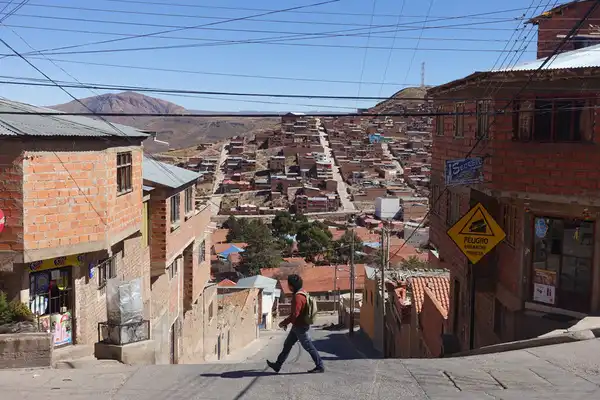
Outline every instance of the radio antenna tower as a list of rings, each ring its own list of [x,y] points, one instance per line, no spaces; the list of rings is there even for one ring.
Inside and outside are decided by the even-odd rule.
[[[422,62],[421,67],[421,87],[424,88],[425,86],[425,62]]]

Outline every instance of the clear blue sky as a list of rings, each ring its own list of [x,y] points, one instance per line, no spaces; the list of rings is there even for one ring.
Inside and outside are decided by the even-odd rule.
[[[506,0],[502,2],[474,0],[374,0],[341,0],[334,3],[240,21],[222,23],[201,29],[192,29],[166,34],[169,38],[146,37],[72,49],[76,51],[176,45],[205,44],[201,47],[108,53],[55,55],[48,56],[79,82],[210,91],[312,94],[316,95],[389,96],[406,85],[420,84],[421,62],[426,62],[426,85],[440,84],[501,63],[506,54],[491,50],[503,50],[511,36],[531,39],[528,51],[522,55],[521,62],[535,58],[535,31],[523,30],[523,22],[515,18],[538,14],[556,1]],[[247,8],[275,10],[317,3],[319,0],[149,0],[149,2],[170,4],[141,4],[144,0],[53,0],[32,0],[0,25],[0,37],[20,52],[32,51],[17,34],[37,50],[68,46],[166,30],[171,26],[193,26],[260,14]],[[330,110],[370,106],[375,102],[337,101],[310,99],[254,99],[260,101],[286,104],[269,104],[234,101],[247,98],[212,98],[154,95],[191,109],[236,111],[243,110],[273,111],[278,110]],[[38,105],[48,105],[72,100],[57,88],[30,87],[0,84],[0,96]],[[44,78],[16,56],[0,59],[1,81],[8,77]],[[40,55],[29,60],[53,79],[67,81],[75,80]],[[285,45],[217,42],[262,39],[297,34],[313,34],[311,39],[287,41]],[[193,71],[198,73],[165,72],[74,63],[70,61]],[[344,83],[225,76],[205,73],[255,75],[307,79],[349,81]],[[102,92],[78,89],[67,89],[76,97],[88,97]],[[314,33],[328,33],[334,31],[355,36],[315,37]],[[465,18],[455,17],[490,12],[494,14]],[[8,11],[22,0],[15,0],[7,6]],[[0,54],[10,54],[9,50],[1,45]],[[1,10],[11,0],[0,0]],[[369,25],[386,26],[373,28],[369,39]],[[464,49],[469,51],[444,51],[440,49]],[[500,13],[511,8],[521,10]],[[380,48],[364,49],[367,45]],[[528,9],[532,4],[539,9]]]

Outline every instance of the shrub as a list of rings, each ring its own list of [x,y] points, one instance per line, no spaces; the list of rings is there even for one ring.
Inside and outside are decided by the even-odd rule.
[[[8,324],[14,322],[29,321],[33,321],[33,315],[26,304],[24,304],[18,300],[14,300],[9,302],[5,293],[0,291],[0,325]]]
[[[11,314],[9,304],[6,294],[4,292],[0,292],[0,325],[6,324],[12,321]]]
[[[9,310],[11,314],[13,322],[29,321],[33,321],[33,315],[31,311],[27,305],[16,299],[9,303]]]

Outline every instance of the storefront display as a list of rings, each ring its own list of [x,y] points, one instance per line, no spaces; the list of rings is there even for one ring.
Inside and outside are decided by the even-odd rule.
[[[55,347],[73,344],[72,323],[73,301],[73,291],[72,268],[76,266],[82,266],[82,256],[68,256],[29,264],[30,296],[30,309],[38,318],[40,330],[53,333]]]

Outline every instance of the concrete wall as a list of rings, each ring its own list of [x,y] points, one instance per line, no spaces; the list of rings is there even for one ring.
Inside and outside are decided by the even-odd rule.
[[[51,334],[41,333],[19,333],[17,334],[4,334],[0,335],[0,369],[19,368],[50,367],[52,363],[52,352],[53,350]]]

